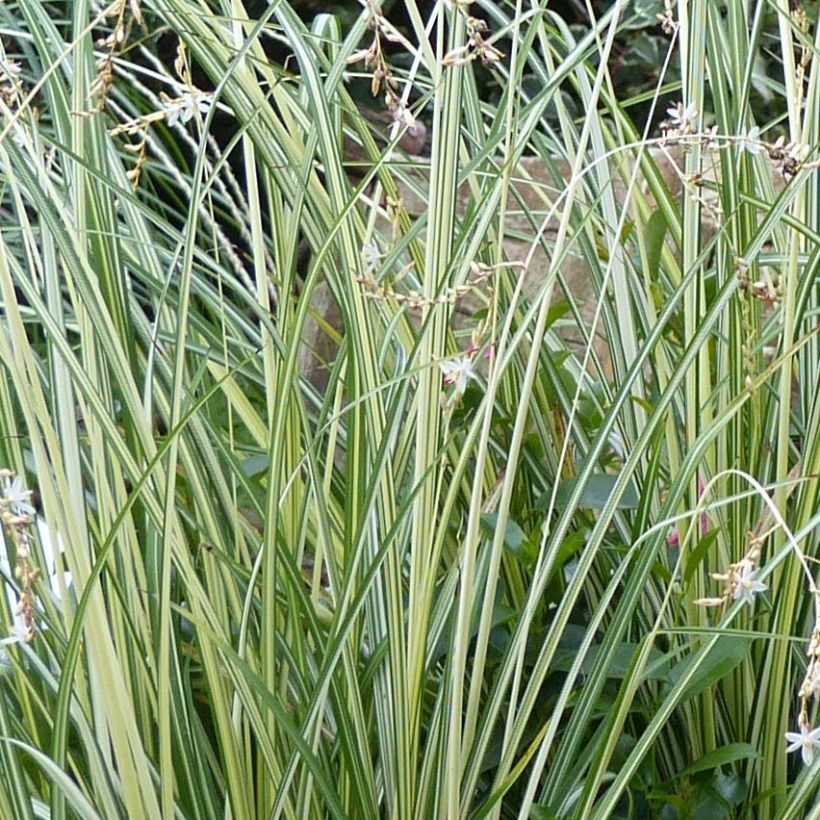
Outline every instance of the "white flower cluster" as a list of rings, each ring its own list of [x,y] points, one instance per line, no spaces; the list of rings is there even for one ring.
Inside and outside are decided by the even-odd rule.
[[[740,561],[729,565],[726,571],[722,573],[709,573],[712,579],[725,582],[724,591],[720,597],[704,598],[699,599],[693,602],[704,606],[713,607],[720,606],[730,601],[739,600],[751,607],[754,603],[755,596],[766,591],[768,587],[758,579],[758,570],[757,563],[760,553],[759,546],[753,542],[752,547]]]
[[[699,113],[697,107],[691,101],[687,106],[682,102],[678,102],[666,109],[667,117],[660,125],[662,145],[679,143],[685,146],[700,145],[711,153],[734,144],[740,152],[755,156],[766,154],[788,182],[805,165],[811,151],[808,145],[788,141],[780,135],[773,144],[764,139],[759,126],[753,125],[740,135],[719,135],[717,126],[713,125],[708,131],[698,131],[697,124]]]

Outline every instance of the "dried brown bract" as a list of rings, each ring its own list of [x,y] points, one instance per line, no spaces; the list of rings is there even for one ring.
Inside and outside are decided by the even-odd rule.
[[[466,22],[468,40],[467,44],[449,52],[443,59],[443,66],[462,65],[476,58],[480,59],[484,67],[491,67],[502,59],[506,55],[487,40],[485,36],[489,30],[487,24],[484,20],[467,15]]]
[[[810,152],[809,146],[791,141],[787,143],[781,135],[773,144],[767,146],[767,152],[774,165],[781,173],[786,181],[791,180],[799,171],[804,164]]]
[[[1,469],[0,474],[2,489],[0,496],[0,521],[10,543],[14,546],[14,576],[21,588],[15,610],[18,638],[26,643],[32,641],[36,635],[36,621],[34,585],[40,580],[41,571],[31,563],[31,543],[30,528],[34,520],[35,510],[30,502],[31,491],[25,489],[22,480],[8,469]]]

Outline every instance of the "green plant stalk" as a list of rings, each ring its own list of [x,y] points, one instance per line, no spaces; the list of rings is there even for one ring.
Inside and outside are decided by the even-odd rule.
[[[764,751],[764,764],[761,768],[760,791],[772,795],[761,805],[761,818],[774,817],[778,803],[786,792],[788,782],[786,760],[783,750],[783,737],[788,725],[787,717],[790,711],[790,689],[782,686],[782,681],[789,679],[789,649],[778,642],[771,645],[767,653],[762,689],[771,714],[760,741]],[[794,58],[794,39],[792,33],[791,11],[787,0],[777,0],[778,19],[790,138],[798,142],[816,130],[816,124],[808,118],[811,113],[817,114],[817,101],[805,101]],[[790,440],[792,383],[794,375],[793,356],[787,355],[780,371],[778,403],[775,477],[784,481],[790,470]],[[784,287],[780,349],[787,353],[792,349],[795,336],[796,295],[799,285],[801,238],[796,231],[789,236],[787,261],[782,276]],[[777,605],[772,620],[773,631],[781,634],[794,628],[801,605],[802,572],[798,563],[794,561],[787,564],[772,582],[778,587]],[[789,213],[803,223],[811,207],[806,188],[802,188]],[[784,514],[788,495],[785,487],[775,492],[775,502]],[[785,543],[784,535],[778,531],[772,538],[772,548],[776,553]]]
[[[533,16],[523,44],[519,24],[523,4],[518,0],[513,21],[508,83],[504,119],[503,156],[506,160],[497,183],[499,187],[499,222],[496,263],[501,264],[509,189],[512,172],[519,153],[514,139],[517,135],[517,102],[514,89],[519,87],[526,61],[519,61],[519,47],[526,54],[540,24],[540,15]],[[503,549],[497,549],[495,543],[504,532],[507,524],[499,520],[483,595],[485,604],[482,608],[464,719],[462,760],[459,775],[461,779],[467,756],[465,752],[473,745],[484,683],[483,675],[490,632]],[[477,536],[482,494],[480,479],[485,472],[494,405],[500,372],[493,361],[487,392],[487,400],[482,437],[476,457],[476,479],[473,486],[467,543]],[[472,583],[473,579],[467,575],[464,583]],[[510,480],[506,486],[513,487]],[[462,817],[466,811],[466,806],[462,811]]]
[[[552,260],[545,290],[539,298],[538,315],[532,335],[532,346],[521,391],[522,399],[517,413],[507,460],[507,469],[502,485],[502,493],[498,509],[498,517],[491,555],[494,562],[502,551],[516,466],[527,419],[527,397],[532,393],[536,367],[539,360],[539,350],[544,333],[555,275],[556,254]],[[556,247],[561,248],[566,237],[571,209],[579,181],[587,141],[591,124],[587,118],[581,133],[572,176],[567,188],[565,210],[557,232]],[[505,743],[502,752],[502,762],[496,777],[499,784],[509,771],[505,761],[516,746],[510,735],[505,733]],[[622,4],[618,3],[612,12],[609,24],[610,28],[605,49],[611,48]],[[592,94],[592,103],[596,100],[603,81],[603,73],[599,73]],[[470,773],[464,789],[465,795],[471,795],[475,784]],[[513,659],[523,651],[523,643],[513,647]],[[518,688],[517,680],[513,683],[514,691]],[[539,564],[544,555],[542,548]]]
[[[693,104],[697,111],[696,126],[699,130],[703,121],[704,99],[706,25],[709,5],[702,0],[692,3],[678,2],[680,29],[681,51],[681,68],[685,105]],[[685,450],[690,451],[701,431],[700,416],[707,411],[706,397],[710,394],[708,349],[702,348],[696,364],[688,374],[685,387]],[[701,205],[684,193],[683,206],[682,269],[687,272],[694,265],[701,265],[699,250],[701,226]],[[711,695],[707,692],[693,707],[693,721],[699,728],[693,735],[691,753],[695,759],[714,746],[714,719]],[[692,338],[702,315],[704,281],[700,272],[684,297],[684,340]],[[702,161],[699,144],[686,156],[684,172],[687,176],[700,171]],[[699,495],[697,474],[692,476],[689,500],[689,507],[696,507]],[[688,614],[693,624],[704,624],[704,614],[702,609],[690,606]],[[705,590],[701,587],[695,590],[697,596],[705,595]]]

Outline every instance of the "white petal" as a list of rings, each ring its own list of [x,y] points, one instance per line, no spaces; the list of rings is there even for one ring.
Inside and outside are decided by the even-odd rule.
[[[803,741],[803,736],[801,733],[791,732],[786,732],[785,737],[788,744],[786,752],[790,753],[795,751],[802,747]]]

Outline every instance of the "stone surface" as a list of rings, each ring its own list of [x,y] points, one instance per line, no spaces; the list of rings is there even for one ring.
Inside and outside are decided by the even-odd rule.
[[[504,252],[507,259],[515,263],[530,259],[524,273],[523,291],[526,298],[535,297],[550,266],[548,254],[541,245],[529,256],[537,232],[526,213],[540,219],[547,246],[551,246],[559,226],[561,207],[550,214],[553,203],[563,203],[563,195],[571,175],[571,167],[563,160],[546,161],[537,157],[521,158],[512,179],[505,226],[510,235],[505,240]],[[321,282],[314,293],[313,300],[316,315],[307,326],[301,364],[302,370],[318,388],[323,388],[326,381],[324,362],[333,357],[335,343],[323,329],[324,323],[341,331],[337,308],[326,284]],[[561,273],[574,301],[580,305],[581,318],[588,327],[594,315],[599,295],[596,291],[585,261],[579,253],[569,253],[561,263]],[[650,154],[663,180],[673,195],[680,196],[684,185],[681,148],[652,148]],[[589,171],[600,190],[611,185],[614,229],[625,207],[633,207],[634,196],[627,205],[627,185],[613,167],[611,159],[609,167],[601,165]],[[407,184],[399,184],[401,203],[412,218],[421,217],[425,212],[428,204]],[[704,230],[707,235],[715,229],[710,210],[714,197],[707,187],[696,187],[690,184],[687,190],[698,195],[706,206],[702,209]],[[429,187],[429,171],[425,170],[423,161],[416,160],[415,183],[422,191]],[[462,217],[469,206],[471,193],[466,183],[458,192],[457,215]],[[582,213],[589,206],[589,186],[579,189],[575,203],[576,213]],[[608,346],[601,340],[599,327],[596,353],[608,369]],[[635,188],[646,196],[650,209],[653,204],[644,177],[638,173]],[[571,329],[562,332],[567,341],[581,344],[581,334]],[[468,309],[454,311],[454,324],[464,321],[464,314],[471,312],[469,300]],[[626,176],[632,172],[631,160],[624,160],[623,172]],[[604,212],[601,203],[593,203],[598,216]],[[392,227],[385,224],[382,228],[387,235]],[[602,237],[600,246],[603,254],[606,245]],[[560,290],[556,288],[554,298],[560,296]]]

